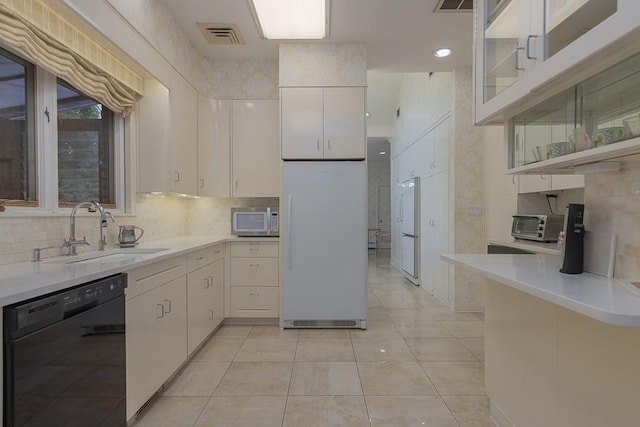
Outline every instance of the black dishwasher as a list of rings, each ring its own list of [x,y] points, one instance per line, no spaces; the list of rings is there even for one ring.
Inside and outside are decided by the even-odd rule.
[[[127,275],[119,274],[5,307],[3,315],[4,371],[4,426],[126,426],[125,310],[124,295]]]

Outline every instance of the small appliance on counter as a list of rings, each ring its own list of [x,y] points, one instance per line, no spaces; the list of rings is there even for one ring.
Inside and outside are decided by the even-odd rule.
[[[557,242],[559,234],[562,231],[565,218],[565,215],[514,215],[512,225],[511,236],[517,239],[522,239],[543,242]]]
[[[242,208],[231,208],[231,226],[232,234],[239,236],[262,237],[275,237],[279,236],[279,220],[278,207],[246,207]]]
[[[564,242],[562,254],[562,265],[560,272],[568,274],[579,274],[583,272],[584,256],[584,239],[585,231],[583,222],[584,208],[584,204],[569,204],[567,207],[564,224]]]

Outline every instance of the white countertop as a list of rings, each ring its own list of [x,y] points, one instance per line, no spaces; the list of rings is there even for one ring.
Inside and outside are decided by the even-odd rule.
[[[0,266],[0,306],[4,306],[71,287],[114,274],[134,269],[149,264],[197,250],[215,244],[230,241],[278,241],[277,238],[267,237],[208,236],[185,236],[142,243],[135,249],[167,248],[165,250],[150,254],[140,254],[128,259],[109,263],[77,263],[73,264],[55,263],[56,260],[70,259],[67,257],[59,257],[55,259],[45,259],[40,262],[29,262],[12,264]],[[107,254],[117,248],[111,248],[103,253]],[[120,253],[127,249],[118,249]],[[77,255],[81,257],[88,252]]]
[[[540,253],[554,255],[561,255],[561,250],[557,247],[557,243],[549,243],[514,239],[506,242],[495,240],[488,240],[488,244],[504,246],[511,247],[519,249],[536,253]]]
[[[501,255],[459,254],[442,254],[441,259],[446,262],[478,273],[493,280],[605,323],[621,326],[640,327],[640,291],[630,284],[589,273],[575,275],[559,273],[560,257],[546,254]]]

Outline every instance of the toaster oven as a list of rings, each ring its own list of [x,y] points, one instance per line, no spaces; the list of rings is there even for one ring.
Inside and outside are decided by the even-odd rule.
[[[564,224],[564,215],[514,215],[512,224],[511,235],[515,238],[543,242],[557,242],[559,233],[563,230]]]

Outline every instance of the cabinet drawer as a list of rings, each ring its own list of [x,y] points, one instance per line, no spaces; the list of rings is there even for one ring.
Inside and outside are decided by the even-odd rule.
[[[233,287],[231,290],[231,308],[230,313],[232,317],[247,317],[251,318],[262,317],[278,317],[278,288],[274,287]]]
[[[231,242],[231,257],[278,257],[278,242],[261,242]]]
[[[177,257],[162,261],[136,269],[127,272],[127,280],[126,299],[128,300],[143,293],[153,289],[178,278],[186,275],[186,261],[183,255]]]
[[[192,252],[186,255],[187,259],[187,271],[190,272],[194,271],[204,266],[208,263],[207,256],[207,249],[202,249],[197,251]]]
[[[210,263],[214,262],[220,259],[223,259],[225,255],[224,250],[224,244],[220,244],[207,248],[206,250],[207,262]]]
[[[254,286],[258,285],[265,286],[278,286],[278,258],[230,258],[230,282],[231,286]]]

